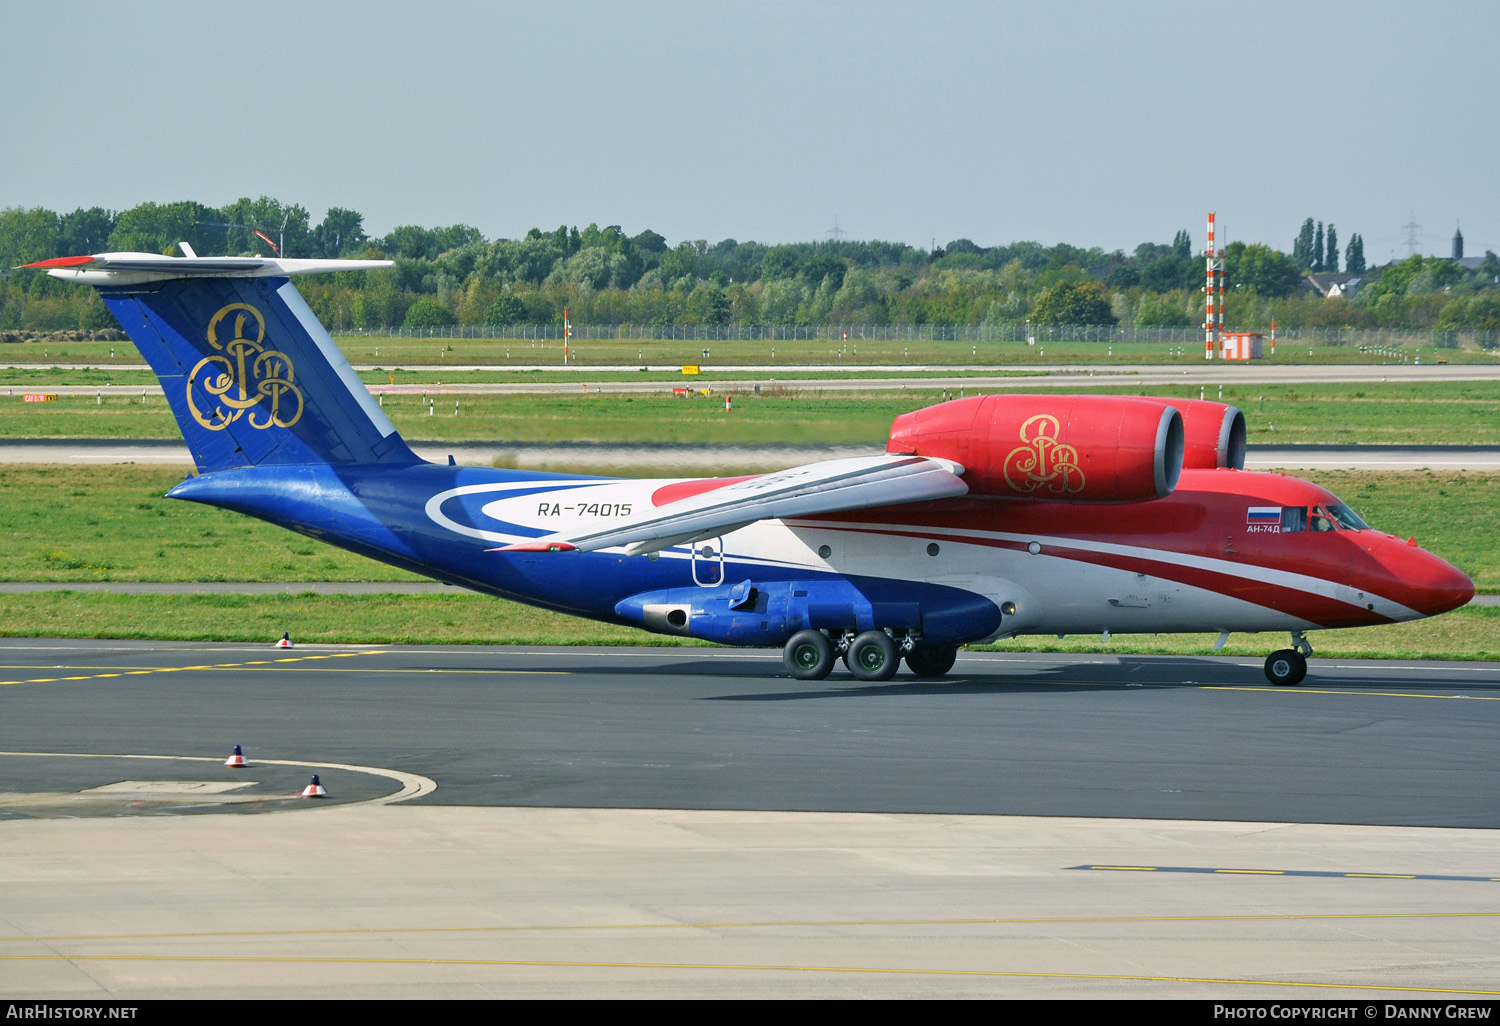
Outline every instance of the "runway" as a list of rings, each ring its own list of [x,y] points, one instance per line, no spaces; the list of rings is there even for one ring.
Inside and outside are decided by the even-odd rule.
[[[904,674],[885,684],[864,684],[843,671],[814,685],[788,678],[776,650],[315,646],[283,651],[257,646],[10,639],[0,643],[0,751],[216,757],[221,762],[235,743],[251,758],[390,768],[436,781],[436,787],[410,799],[418,804],[1081,816],[1497,828],[1500,784],[1500,666],[1485,664],[1315,660],[1306,685],[1288,690],[1267,686],[1258,659],[965,652],[948,680],[924,683]],[[6,779],[119,773],[116,765],[6,765]],[[361,779],[356,798],[370,798],[377,783]]]
[[[965,653],[947,682],[792,682],[772,652],[684,649],[270,647],[7,639],[0,649],[0,990],[30,996],[971,996],[1384,998],[1499,993],[1500,863],[1493,844],[1500,821],[1500,665],[1316,661],[1303,687],[1270,689],[1252,660]],[[292,797],[318,771],[328,799]],[[235,743],[252,762],[247,771],[221,765]]]

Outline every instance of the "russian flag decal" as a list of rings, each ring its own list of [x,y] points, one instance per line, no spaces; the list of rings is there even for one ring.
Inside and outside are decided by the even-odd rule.
[[[1278,506],[1270,507],[1249,507],[1247,511],[1247,526],[1256,525],[1263,525],[1280,526],[1282,518],[1282,508]]]

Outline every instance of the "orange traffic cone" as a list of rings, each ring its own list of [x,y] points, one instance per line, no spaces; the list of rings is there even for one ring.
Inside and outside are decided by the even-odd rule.
[[[289,632],[284,632],[280,640],[276,643],[276,647],[281,648],[290,648],[294,646],[289,637]]]
[[[224,766],[232,768],[247,768],[249,764],[243,755],[241,746],[236,744],[230,757],[225,761]]]
[[[314,774],[311,779],[310,784],[305,787],[301,793],[301,797],[310,798],[327,797],[327,792],[320,782],[318,775]]]

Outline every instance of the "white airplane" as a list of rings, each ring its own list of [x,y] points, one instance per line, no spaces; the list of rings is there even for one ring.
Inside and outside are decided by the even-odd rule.
[[[944,403],[897,417],[884,455],[830,461],[748,478],[625,480],[426,463],[411,452],[289,280],[292,275],[390,266],[389,262],[105,253],[26,264],[95,287],[158,375],[199,471],[168,495],[231,509],[453,585],[571,614],[732,645],[778,647],[793,678],[826,678],[839,656],[860,680],[889,680],[902,662],[919,677],[939,677],[953,666],[958,646],[1026,634],[1289,631],[1293,644],[1268,656],[1265,674],[1275,684],[1296,684],[1305,675],[1309,630],[1414,620],[1463,606],[1475,591],[1469,577],[1416,544],[1373,530],[1330,491],[1290,476],[1244,472],[1245,422],[1240,410],[1219,403],[1105,396],[990,395]]]

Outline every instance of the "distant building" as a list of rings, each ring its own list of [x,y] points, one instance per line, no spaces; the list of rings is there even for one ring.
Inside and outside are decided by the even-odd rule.
[[[1353,295],[1358,288],[1362,278],[1358,276],[1346,274],[1329,274],[1320,273],[1305,275],[1303,281],[1306,286],[1326,298],[1342,297],[1347,298]]]
[[[1222,336],[1222,360],[1249,360],[1262,358],[1262,332],[1225,332]]]
[[[1464,256],[1463,236],[1457,226],[1452,241],[1452,248],[1451,259],[1455,261],[1461,261]]]

